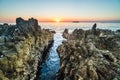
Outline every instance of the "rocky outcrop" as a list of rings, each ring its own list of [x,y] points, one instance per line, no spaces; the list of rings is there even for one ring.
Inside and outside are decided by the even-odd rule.
[[[0,25],[0,80],[34,80],[36,76],[38,65],[39,62],[40,64],[43,60],[43,56],[45,56],[44,51],[45,50],[46,50],[48,46],[53,44],[51,44],[53,41],[53,33],[47,29],[40,29],[42,28],[38,25],[38,21],[37,20],[32,18],[28,20],[25,20],[21,18],[17,18],[16,21],[16,25],[10,25],[6,24]]]
[[[62,36],[65,38],[68,38],[69,32],[68,34],[68,29],[65,29]]]
[[[116,32],[109,30],[96,29],[96,27],[89,30],[75,29],[71,34],[67,34],[67,39],[66,43],[65,40],[62,45],[58,47],[57,51],[58,51],[60,58],[61,65],[60,69],[58,73],[58,80],[120,80],[120,34],[118,31]],[[94,26],[96,26],[95,24]]]

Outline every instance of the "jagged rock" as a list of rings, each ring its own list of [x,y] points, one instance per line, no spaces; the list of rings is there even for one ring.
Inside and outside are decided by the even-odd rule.
[[[68,33],[68,29],[65,29],[63,33],[63,37],[67,39],[73,40],[78,39],[83,39],[81,38],[86,36],[84,34],[85,32],[85,31],[81,29],[76,29],[71,33],[73,34],[70,34]]]
[[[51,31],[54,35],[56,32],[52,30],[53,31]]]
[[[74,37],[74,39],[82,39],[82,37],[83,37],[85,32],[83,31],[85,30],[80,29],[75,29],[72,33],[72,35],[69,35]]]
[[[63,37],[66,38],[68,38],[68,29],[65,29],[63,33]]]
[[[92,28],[93,34],[96,35],[96,30],[97,24],[95,23]]]
[[[115,32],[119,32],[120,34],[120,29]]]
[[[32,18],[28,20],[25,20],[21,18],[17,18],[16,21],[16,25],[0,25],[0,80],[34,80],[36,76],[38,65],[39,62],[40,64],[43,60],[43,56],[44,48],[46,48],[50,45],[52,45],[53,37],[53,33],[49,30],[45,30],[47,29],[42,30],[38,24],[38,22],[37,20]]]
[[[0,36],[0,43],[4,42],[3,43],[6,41],[5,40],[5,36]]]
[[[66,35],[70,37],[65,38],[68,40],[64,42],[63,42],[61,46],[59,46],[57,50],[58,52],[59,53],[61,66],[57,76],[58,78],[58,80],[115,80],[113,79],[119,80],[120,78],[120,58],[120,44],[119,46],[120,40],[120,36],[113,31],[109,30],[96,29],[96,25],[93,25],[94,29],[88,30],[76,29],[70,34],[68,34]]]
[[[23,36],[24,34],[26,38],[28,35],[28,34],[36,36],[38,33],[36,32],[40,32],[41,28],[38,24],[38,21],[36,19],[32,18],[27,21],[26,21],[21,18],[17,18],[16,21],[17,25],[16,23],[18,30],[20,30],[20,33],[21,31]]]

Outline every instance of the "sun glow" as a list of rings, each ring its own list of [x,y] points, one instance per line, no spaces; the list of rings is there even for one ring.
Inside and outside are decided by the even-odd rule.
[[[51,19],[52,21],[58,23],[63,22],[63,18],[59,17],[55,17]]]
[[[60,19],[56,19],[56,22],[59,23],[60,21]]]

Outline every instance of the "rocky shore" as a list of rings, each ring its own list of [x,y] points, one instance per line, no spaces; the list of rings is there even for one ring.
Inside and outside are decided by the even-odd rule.
[[[36,76],[38,69],[39,64],[43,61],[44,61],[46,50],[50,48],[53,42],[53,34],[50,30],[46,29],[40,29],[42,28],[38,25],[38,21],[37,20],[32,18],[28,20],[25,20],[21,18],[17,18],[16,21],[16,25],[10,25],[6,24],[0,25],[0,80],[33,80],[37,77]]]
[[[97,24],[94,24],[92,28],[93,29],[88,30],[76,29],[70,34],[69,34],[67,29],[65,29],[63,33],[63,37],[67,39],[67,41],[64,41],[61,46],[59,46],[57,50],[59,54],[60,58],[60,62],[61,66],[59,71],[58,74],[58,80],[120,80],[120,30],[115,31],[99,29],[96,29]]]

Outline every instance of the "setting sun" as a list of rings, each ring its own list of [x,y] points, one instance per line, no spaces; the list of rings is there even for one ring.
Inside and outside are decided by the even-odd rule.
[[[59,23],[60,21],[60,19],[56,19],[56,22]]]

